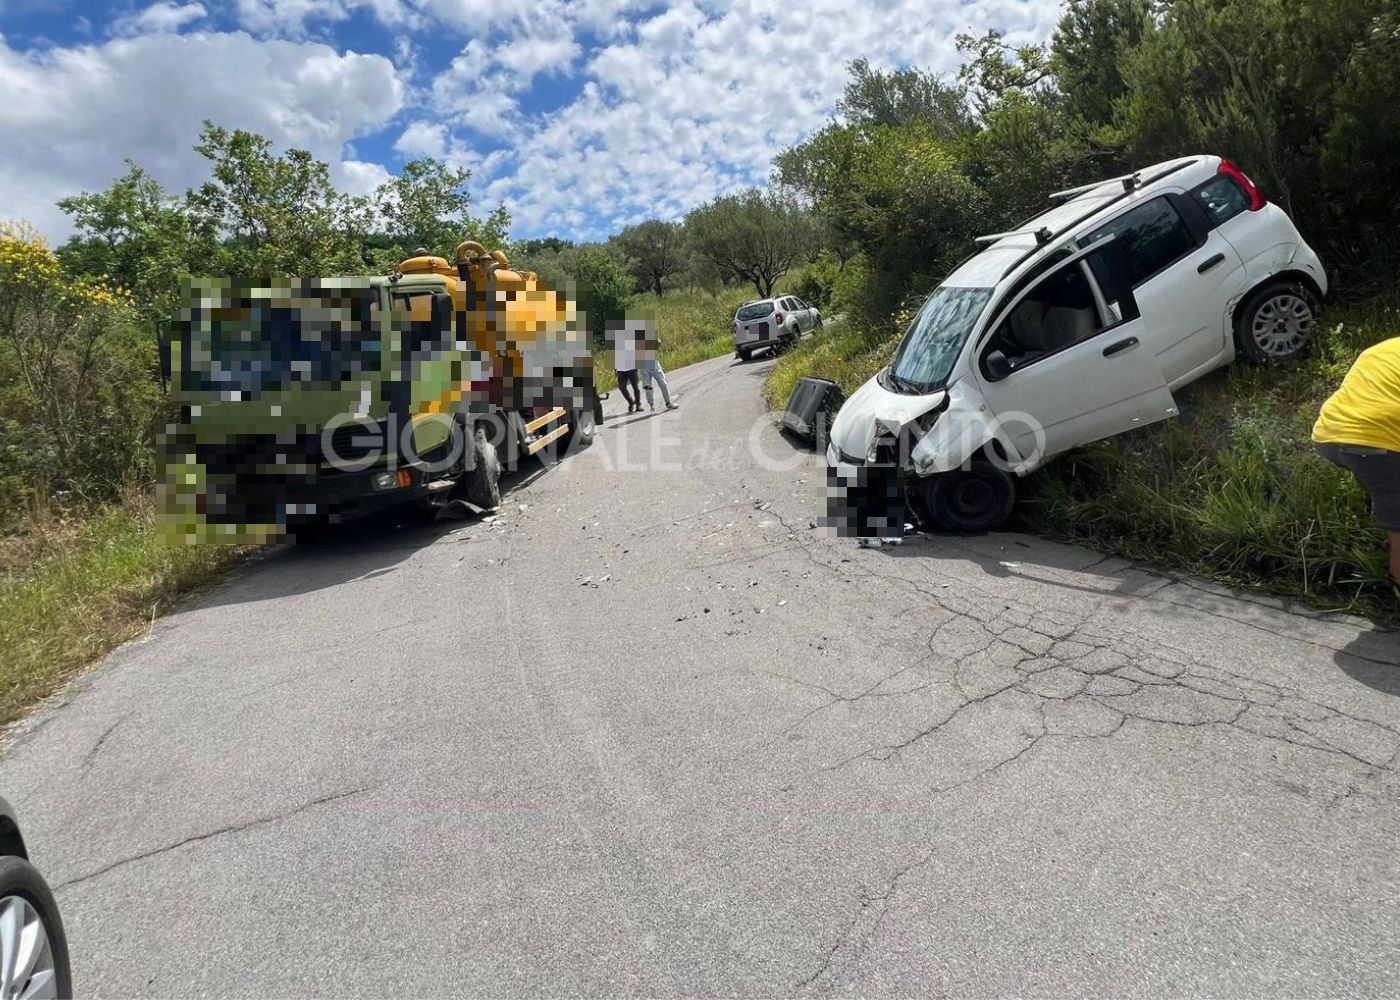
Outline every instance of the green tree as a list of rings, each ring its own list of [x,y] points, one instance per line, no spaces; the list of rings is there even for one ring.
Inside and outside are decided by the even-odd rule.
[[[168,322],[181,303],[181,281],[191,274],[206,273],[213,264],[216,247],[215,232],[191,212],[183,198],[167,193],[155,179],[140,166],[128,161],[128,171],[104,191],[63,198],[58,204],[73,220],[76,233],[58,250],[58,258],[69,273],[97,278],[108,276],[132,293],[134,316],[154,342],[159,340]]]
[[[573,276],[577,286],[576,300],[580,311],[584,314],[589,331],[595,341],[603,341],[607,322],[622,319],[635,291],[635,282],[625,265],[616,255],[601,247],[594,246],[580,250],[573,262]]]
[[[811,214],[790,194],[775,189],[767,192],[751,189],[738,194],[721,197],[688,213],[685,228],[697,252],[713,264],[724,276],[751,282],[761,297],[770,297],[777,283],[801,256],[815,253],[815,236]]]
[[[229,131],[206,121],[195,149],[211,163],[212,178],[188,195],[189,207],[202,226],[211,227],[221,235],[211,273],[259,277],[293,274],[353,273],[364,268],[360,247],[369,216],[365,200],[349,198],[336,191],[331,181],[328,165],[307,151],[293,148],[278,156],[268,138],[241,130]]]
[[[373,200],[382,220],[390,257],[395,261],[410,255],[421,247],[451,260],[454,247],[463,240],[476,240],[490,249],[500,248],[507,239],[511,217],[503,206],[499,206],[483,221],[470,215],[470,197],[466,188],[471,171],[451,167],[431,157],[406,162],[400,173],[377,188]]]
[[[684,271],[688,265],[684,228],[676,223],[653,219],[626,228],[612,238],[612,243],[628,262],[629,269],[642,288],[662,294],[667,280]]]
[[[1150,28],[1153,0],[1069,0],[1051,42],[1050,65],[1058,89],[1064,98],[1068,112],[1094,125],[1106,125],[1112,122],[1115,105],[1126,91],[1120,65],[1125,55],[1138,45],[1145,31]]]

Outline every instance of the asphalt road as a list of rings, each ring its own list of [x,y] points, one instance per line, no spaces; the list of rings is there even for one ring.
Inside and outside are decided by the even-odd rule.
[[[1400,985],[1400,640],[1353,621],[1323,619],[1165,579],[1116,559],[1015,534],[916,538],[900,548],[866,550],[810,527],[824,507],[821,459],[795,450],[762,415],[757,388],[767,365],[724,358],[674,373],[681,410],[627,418],[616,395],[595,448],[516,488],[495,521],[362,530],[258,562],[116,654],[28,726],[0,767],[0,791],[14,802],[69,923],[79,992],[103,996],[865,994],[902,995],[1384,995]]]

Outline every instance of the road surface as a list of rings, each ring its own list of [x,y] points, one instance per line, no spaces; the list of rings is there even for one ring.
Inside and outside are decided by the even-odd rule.
[[[104,996],[865,994],[1378,995],[1400,984],[1400,643],[1395,636],[1165,579],[1123,561],[1017,534],[918,538],[899,548],[866,550],[810,527],[824,505],[821,461],[786,442],[763,416],[757,390],[767,365],[724,358],[674,373],[681,411],[626,417],[616,396],[594,448],[513,490],[496,521],[364,530],[257,562],[120,651],[32,722],[0,766],[0,791],[14,802],[69,924],[78,990]]]

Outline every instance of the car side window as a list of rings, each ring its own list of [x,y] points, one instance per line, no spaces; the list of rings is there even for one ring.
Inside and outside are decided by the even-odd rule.
[[[1192,189],[1191,196],[1202,208],[1209,227],[1213,229],[1248,209],[1250,205],[1250,198],[1243,188],[1234,178],[1222,175],[1214,178]]]
[[[790,298],[786,298],[782,300],[783,308],[789,311],[794,311],[797,307],[794,300]]]
[[[1135,288],[1185,256],[1197,247],[1197,241],[1177,210],[1166,197],[1159,197],[1143,203],[1090,233],[1083,241],[1085,246],[1110,235],[1114,236],[1129,285]]]
[[[1043,279],[1003,317],[989,343],[989,350],[999,350],[1008,362],[1012,372],[1096,335],[1117,321],[1116,316],[1105,320],[1098,307],[1082,260],[1054,272]]]

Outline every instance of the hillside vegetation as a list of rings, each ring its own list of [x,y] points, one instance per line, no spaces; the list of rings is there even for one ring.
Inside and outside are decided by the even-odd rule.
[[[995,34],[958,39],[967,60],[956,82],[913,70],[884,73],[858,62],[832,124],[778,158],[778,176],[808,196],[843,260],[827,281],[834,306],[853,320],[811,340],[778,362],[764,390],[770,406],[780,406],[804,373],[830,377],[850,393],[887,363],[913,308],[972,249],[975,234],[1005,230],[1044,209],[1050,192],[1192,152],[1215,152],[1236,161],[1290,214],[1329,268],[1334,298],[1306,361],[1256,370],[1235,366],[1180,392],[1181,418],[1097,444],[1053,462],[1021,483],[1020,518],[1033,530],[1176,568],[1309,599],[1321,605],[1393,615],[1396,598],[1385,567],[1385,541],[1352,477],[1315,456],[1308,437],[1318,409],[1364,347],[1400,333],[1392,283],[1400,257],[1400,191],[1391,180],[1400,169],[1400,9],[1382,0],[1329,0],[1301,7],[1264,0],[1071,0],[1049,45],[1012,47]]]

